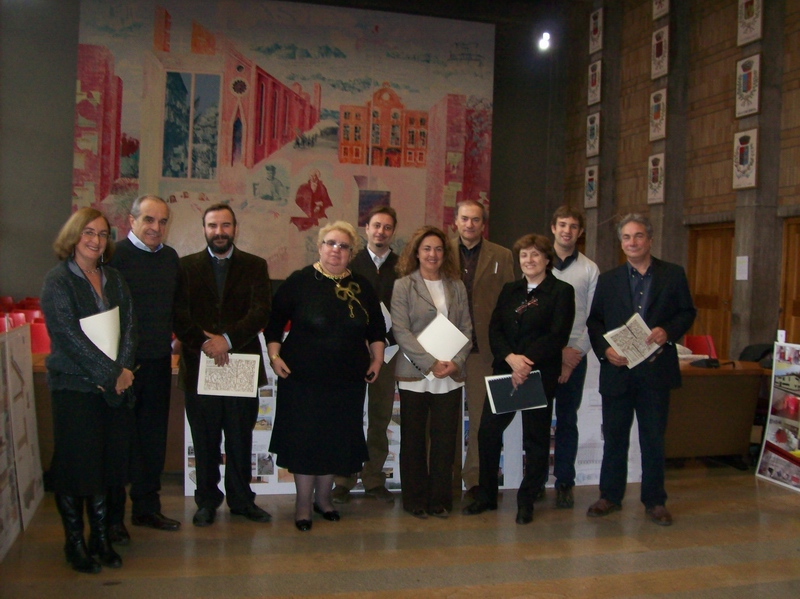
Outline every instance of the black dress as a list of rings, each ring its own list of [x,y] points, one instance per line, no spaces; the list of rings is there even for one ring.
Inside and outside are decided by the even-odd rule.
[[[278,379],[276,414],[269,450],[277,454],[277,464],[293,473],[312,475],[333,474],[347,476],[359,471],[368,456],[363,430],[363,410],[366,387],[364,379],[370,364],[368,344],[385,339],[384,320],[376,294],[366,278],[354,274],[336,283],[309,266],[291,274],[275,294],[270,322],[265,332],[266,343],[281,342],[285,325],[291,321],[291,331],[282,344],[280,355],[292,373],[285,379]]]

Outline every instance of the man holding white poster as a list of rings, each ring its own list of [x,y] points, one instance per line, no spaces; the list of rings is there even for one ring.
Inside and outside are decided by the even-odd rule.
[[[641,500],[651,521],[662,526],[672,525],[672,516],[665,506],[667,496],[664,486],[664,437],[666,429],[670,390],[681,386],[681,378],[675,342],[690,329],[696,314],[685,273],[682,267],[656,259],[651,254],[653,228],[648,218],[637,214],[629,214],[620,221],[616,230],[628,262],[600,276],[587,323],[592,346],[601,364],[600,391],[602,398],[604,449],[600,478],[600,499],[588,508],[588,517],[603,517],[621,509],[626,485],[630,431],[635,413],[638,422],[642,459]],[[650,358],[629,369],[628,359],[616,352],[605,337],[606,333],[626,323],[637,312],[651,330],[646,342],[661,346]]]
[[[260,355],[261,348],[257,335],[268,323],[271,304],[271,286],[266,262],[261,258],[241,251],[234,246],[236,220],[233,210],[225,204],[215,204],[204,211],[203,226],[208,248],[181,259],[181,274],[175,304],[175,334],[181,342],[181,376],[185,391],[187,417],[191,429],[196,463],[197,485],[195,499],[198,509],[193,519],[194,526],[209,526],[214,522],[217,509],[225,496],[231,512],[257,522],[268,522],[272,516],[254,503],[255,494],[250,487],[251,471],[252,433],[258,414],[258,398],[198,394],[198,375],[202,354],[219,366],[229,364],[229,352]],[[225,434],[225,495],[218,489],[221,438]],[[266,381],[263,368],[259,367],[260,385]]]

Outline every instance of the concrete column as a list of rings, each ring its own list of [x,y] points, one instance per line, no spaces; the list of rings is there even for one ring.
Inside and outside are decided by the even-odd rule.
[[[739,60],[761,51],[761,95],[760,114],[739,120],[739,131],[758,128],[757,188],[737,191],[735,215],[735,256],[747,257],[749,265],[747,280],[734,281],[731,325],[730,352],[735,358],[745,346],[755,343],[768,343],[774,341],[779,317],[782,238],[782,222],[777,213],[780,166],[781,87],[783,75],[783,51],[785,0],[763,2],[763,36],[760,41],[741,47]]]

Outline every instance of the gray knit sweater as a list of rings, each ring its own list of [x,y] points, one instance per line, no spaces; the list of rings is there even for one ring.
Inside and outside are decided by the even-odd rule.
[[[137,339],[131,295],[123,278],[117,270],[106,266],[103,270],[106,279],[104,290],[109,309],[119,306],[120,314],[120,343],[116,362],[96,347],[82,331],[79,320],[100,312],[90,283],[70,270],[68,260],[64,260],[46,275],[41,295],[41,304],[51,342],[51,352],[46,361],[48,384],[51,390],[98,391],[98,386],[105,388],[109,403],[113,403],[116,381],[124,368],[133,369]]]

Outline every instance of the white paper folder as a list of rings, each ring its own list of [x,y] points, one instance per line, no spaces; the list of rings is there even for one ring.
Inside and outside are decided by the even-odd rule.
[[[438,360],[443,361],[450,361],[470,340],[452,323],[442,313],[438,313],[435,319],[430,323],[426,327],[416,339],[428,353]]]

